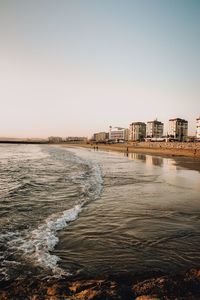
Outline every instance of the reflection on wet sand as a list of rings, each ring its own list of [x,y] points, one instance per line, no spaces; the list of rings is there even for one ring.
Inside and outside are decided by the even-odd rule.
[[[182,165],[177,165],[177,163],[174,159],[170,158],[165,158],[154,156],[144,154],[134,153],[128,153],[127,157],[132,160],[137,161],[141,161],[145,163],[146,164],[146,168],[149,169],[153,171],[153,168],[157,167],[161,167],[162,168],[164,172],[162,176],[166,182],[171,185],[178,187],[194,189],[200,189],[199,182],[199,173],[193,170],[187,170],[183,167],[180,166]],[[181,174],[177,172],[181,171]]]
[[[178,168],[174,160],[169,158],[165,158],[154,156],[144,154],[134,153],[126,153],[125,155],[132,160],[137,160],[145,162],[148,166],[148,167],[155,166],[163,167],[167,169],[173,170],[177,170]]]

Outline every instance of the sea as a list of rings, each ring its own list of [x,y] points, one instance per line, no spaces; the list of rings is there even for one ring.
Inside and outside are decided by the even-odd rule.
[[[174,159],[134,153],[129,154],[100,151],[90,149],[43,145],[1,144],[0,149],[0,281],[22,279],[32,276],[43,278],[69,276],[91,277],[130,274],[141,274],[148,271],[168,273],[184,270],[195,267],[200,267],[200,172],[183,168]]]

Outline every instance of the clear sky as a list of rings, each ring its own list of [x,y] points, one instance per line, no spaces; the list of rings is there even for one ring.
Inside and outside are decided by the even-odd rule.
[[[108,130],[109,125],[127,127],[134,121],[147,121],[157,118],[166,124],[165,131],[167,131],[168,118],[179,117],[189,120],[189,133],[195,132],[195,120],[200,114],[200,0],[194,0],[11,0],[0,0],[0,136],[37,137],[80,135],[90,136],[94,132]]]

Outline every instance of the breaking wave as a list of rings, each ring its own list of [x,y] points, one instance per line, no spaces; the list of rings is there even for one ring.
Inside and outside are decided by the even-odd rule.
[[[57,214],[53,215],[46,219],[44,223],[40,225],[37,229],[33,230],[29,235],[29,240],[24,240],[22,244],[19,248],[24,252],[25,258],[31,259],[35,265],[39,265],[46,268],[50,268],[54,273],[58,273],[62,274],[64,272],[56,266],[59,260],[59,257],[50,253],[54,248],[59,241],[57,236],[57,232],[67,227],[69,223],[77,219],[79,214],[82,210],[82,205],[76,205],[70,209],[65,211],[61,214]]]
[[[51,253],[59,241],[58,234],[57,236],[58,231],[65,229],[72,222],[76,220],[86,204],[93,200],[97,199],[100,195],[103,185],[103,181],[99,165],[92,161],[86,161],[76,156],[72,156],[71,159],[74,163],[79,164],[79,171],[74,173],[70,178],[72,183],[80,187],[79,196],[76,200],[72,208],[66,209],[61,212],[54,213],[49,216],[33,230],[25,230],[22,237],[18,235],[8,242],[10,248],[14,249],[22,253],[23,260],[30,262],[35,266],[49,269],[56,275],[68,275],[58,265],[60,258],[57,256]]]

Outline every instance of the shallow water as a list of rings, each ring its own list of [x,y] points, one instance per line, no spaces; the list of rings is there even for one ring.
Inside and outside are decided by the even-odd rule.
[[[138,154],[131,154],[127,157],[122,154],[75,148],[64,148],[48,146],[26,145],[0,145],[0,258],[2,279],[8,278],[25,277],[31,274],[38,276],[58,276],[62,274],[79,274],[83,276],[88,276],[116,274],[128,272],[133,274],[151,270],[156,271],[170,272],[200,266],[200,172],[189,170],[178,167],[173,159],[169,159]]]

